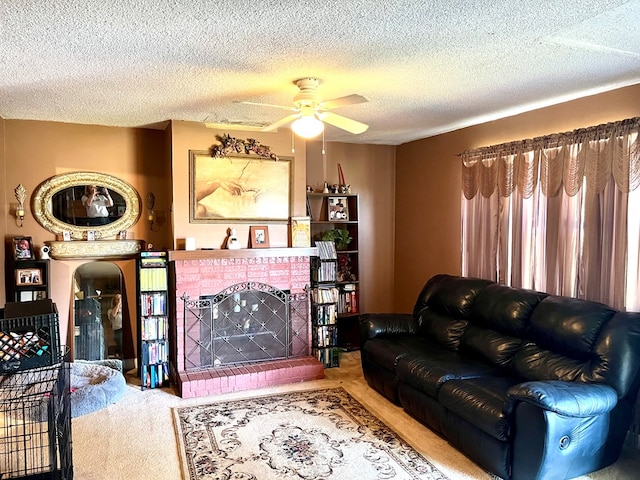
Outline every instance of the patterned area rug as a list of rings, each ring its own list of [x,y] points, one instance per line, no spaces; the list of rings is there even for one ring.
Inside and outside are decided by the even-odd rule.
[[[320,480],[357,478],[370,480],[385,479],[448,480],[445,476],[341,387],[319,390],[296,392],[172,409],[178,435],[184,480],[234,479],[239,480],[298,479]]]

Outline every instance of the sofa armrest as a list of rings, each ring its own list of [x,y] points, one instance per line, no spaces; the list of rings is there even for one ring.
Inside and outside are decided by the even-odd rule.
[[[617,404],[618,398],[616,390],[609,386],[604,384],[555,381],[533,381],[522,383],[510,388],[507,393],[507,400],[504,412],[510,414],[518,402],[524,402],[545,410],[569,417],[590,417],[610,412]]]
[[[539,479],[572,478],[602,468],[616,460],[617,454],[610,450],[607,442],[612,432],[610,411],[616,406],[618,398],[616,391],[606,384],[553,381],[531,381],[509,388],[505,409],[514,415],[511,425],[512,443],[512,480],[535,478]]]
[[[418,328],[417,321],[412,314],[382,313],[369,313],[360,316],[361,345],[367,340],[379,337],[388,337],[402,335],[412,335],[417,333]]]

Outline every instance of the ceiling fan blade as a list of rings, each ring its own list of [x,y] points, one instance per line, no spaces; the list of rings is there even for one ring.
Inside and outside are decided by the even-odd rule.
[[[317,107],[321,110],[328,110],[344,106],[365,103],[369,100],[360,95],[356,94],[346,96],[320,102]]]
[[[273,131],[280,127],[285,125],[290,122],[298,118],[300,115],[299,113],[295,113],[287,116],[261,129],[261,131]]]
[[[236,103],[239,103],[249,105],[259,106],[263,106],[282,109],[292,111],[298,111],[297,107],[279,105],[263,103],[254,102],[246,101],[241,101]]]
[[[323,112],[318,114],[319,118],[323,121],[329,124],[354,134],[359,134],[364,132],[368,129],[368,125],[360,122],[334,113],[328,112]]]

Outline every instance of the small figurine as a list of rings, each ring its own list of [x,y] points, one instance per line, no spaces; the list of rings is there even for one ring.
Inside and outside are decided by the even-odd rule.
[[[329,193],[329,189],[328,184],[325,180],[324,184],[323,193]]]
[[[241,248],[240,243],[236,235],[236,233],[235,228],[230,228],[229,231],[229,235],[227,241],[227,248],[230,249],[239,249]]]

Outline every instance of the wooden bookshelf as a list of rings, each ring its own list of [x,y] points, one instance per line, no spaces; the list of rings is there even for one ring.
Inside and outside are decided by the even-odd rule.
[[[326,231],[339,229],[347,231],[351,241],[345,248],[336,243],[337,258],[336,263],[336,278],[335,285],[338,291],[337,308],[337,346],[347,350],[355,350],[359,348],[359,316],[361,300],[361,295],[359,281],[360,277],[359,246],[359,195],[354,194],[307,193],[307,213],[311,218],[311,228],[312,246]]]

